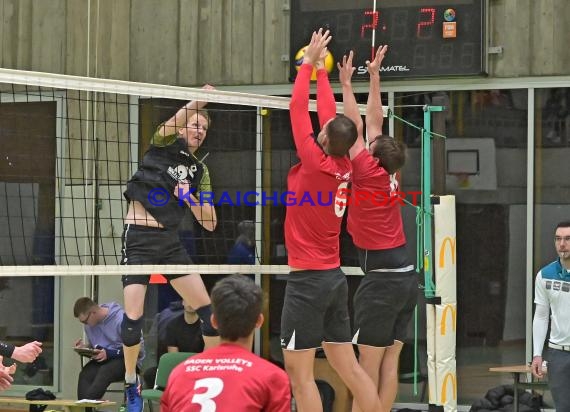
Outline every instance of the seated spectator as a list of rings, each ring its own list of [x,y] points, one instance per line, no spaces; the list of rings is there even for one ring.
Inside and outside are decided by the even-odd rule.
[[[83,324],[87,342],[85,343],[80,339],[75,342],[75,347],[80,348],[90,347],[95,349],[95,353],[83,367],[79,375],[77,391],[78,399],[90,399],[97,400],[102,398],[108,387],[112,382],[123,381],[125,370],[123,355],[123,345],[121,337],[121,324],[124,314],[124,310],[118,303],[112,302],[99,305],[87,297],[81,297],[74,304],[74,316]],[[143,349],[139,356],[139,367],[144,355]]]
[[[151,365],[156,365],[147,368],[143,374],[143,382],[144,388],[150,389],[154,388],[154,384],[158,361],[162,355],[168,351],[166,340],[166,336],[167,326],[170,321],[177,316],[182,314],[184,309],[182,300],[177,300],[169,303],[168,307],[162,310],[154,316],[153,322],[145,338],[147,353],[146,361]]]
[[[255,226],[253,221],[249,220],[243,220],[238,225],[238,230],[239,234],[233,246],[228,255],[228,264],[255,264]]]
[[[167,344],[167,327],[171,320],[183,314],[184,309],[183,300],[177,300],[170,303],[169,306],[161,311],[156,315],[148,335],[156,337],[157,343],[156,358],[155,362],[158,363],[160,356],[168,351]]]
[[[221,341],[219,345],[191,357],[178,366],[171,372],[166,389],[161,398],[161,412],[192,412],[206,409],[219,412],[265,411],[278,412],[290,412],[290,383],[285,372],[273,364],[251,353],[254,330],[263,324],[262,303],[262,290],[252,281],[244,275],[233,275],[218,282],[214,287],[211,294],[212,308],[212,324],[219,332]]]
[[[200,322],[198,315],[194,309],[185,302],[183,302],[184,312],[175,317],[167,324],[166,331],[166,343],[168,352],[193,352],[195,353],[202,352],[204,348],[204,342],[202,336]]]
[[[166,325],[166,335],[164,342],[168,352],[189,352],[198,353],[203,351],[204,347],[204,342],[202,337],[200,321],[198,315],[191,306],[183,302],[184,311],[173,318],[170,318]],[[145,387],[149,388],[153,388],[156,375],[157,367],[155,366],[145,370],[144,377]],[[160,336],[159,338],[159,347],[160,345]]]

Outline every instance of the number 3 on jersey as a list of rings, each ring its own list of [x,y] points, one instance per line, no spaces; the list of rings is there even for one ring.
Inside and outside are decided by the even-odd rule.
[[[194,391],[202,388],[206,388],[206,391],[201,393],[195,393],[192,398],[191,403],[200,405],[200,412],[216,412],[216,404],[213,399],[219,395],[222,391],[224,386],[223,381],[219,378],[204,378],[196,381],[194,387]]]

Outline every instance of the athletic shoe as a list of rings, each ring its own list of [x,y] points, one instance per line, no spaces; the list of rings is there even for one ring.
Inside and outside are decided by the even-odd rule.
[[[144,403],[141,394],[141,387],[140,383],[137,378],[137,382],[132,384],[125,384],[125,395],[126,403],[127,409],[126,407],[127,412],[143,412]]]

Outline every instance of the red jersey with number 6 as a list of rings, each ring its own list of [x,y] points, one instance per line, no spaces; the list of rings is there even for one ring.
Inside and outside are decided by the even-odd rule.
[[[261,411],[282,412],[290,412],[290,389],[288,377],[283,370],[236,344],[224,343],[191,357],[172,370],[167,386],[161,398],[161,412],[198,412],[205,411],[228,412],[257,412]]]
[[[347,229],[353,239],[353,243],[359,248],[369,250],[382,250],[395,248],[407,244],[403,227],[399,194],[399,185],[395,175],[389,175],[385,169],[379,166],[377,161],[365,148],[352,159],[353,169],[352,193],[356,196],[350,200],[348,211]],[[369,194],[365,199],[361,194]]]
[[[293,135],[300,163],[291,168],[287,180],[289,196],[287,202],[287,210],[285,224],[285,237],[289,266],[300,269],[324,270],[340,267],[339,239],[342,217],[346,209],[347,197],[347,187],[351,177],[352,167],[348,156],[338,157],[326,155],[314,137],[309,111],[309,88],[312,66],[306,64],[301,66],[296,79],[290,104],[290,113]],[[317,71],[317,111],[321,127],[336,114],[336,104],[326,70],[322,69]]]

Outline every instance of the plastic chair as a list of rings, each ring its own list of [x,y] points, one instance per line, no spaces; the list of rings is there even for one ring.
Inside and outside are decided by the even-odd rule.
[[[152,401],[159,401],[167,384],[170,373],[176,366],[195,354],[196,353],[184,352],[172,352],[170,353],[166,353],[161,356],[159,360],[154,387],[153,389],[145,389],[141,391],[142,398],[147,401],[150,411],[153,412]]]

